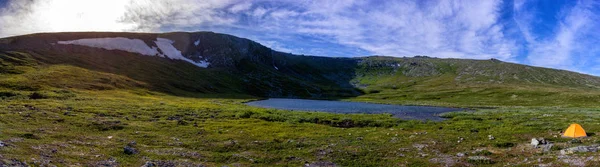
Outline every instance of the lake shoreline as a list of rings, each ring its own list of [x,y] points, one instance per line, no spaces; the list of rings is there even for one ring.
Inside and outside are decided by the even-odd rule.
[[[390,114],[396,118],[410,120],[421,120],[442,121],[446,119],[440,115],[451,112],[466,111],[470,109],[464,108],[441,107],[433,106],[409,106],[389,104],[381,104],[361,102],[336,101],[330,100],[293,99],[280,98],[271,98],[264,100],[257,100],[244,103],[247,105],[256,107],[276,109],[306,112],[323,112],[341,114]]]

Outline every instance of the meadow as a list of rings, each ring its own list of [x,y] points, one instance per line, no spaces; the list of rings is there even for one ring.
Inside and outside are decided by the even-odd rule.
[[[242,103],[258,98],[236,95],[204,95],[196,97],[180,97],[143,90],[116,90],[100,91],[76,90],[48,91],[57,94],[31,98],[35,92],[19,91],[10,93],[4,92],[0,109],[0,138],[4,146],[0,147],[1,163],[8,164],[21,162],[36,166],[52,165],[65,166],[140,166],[145,164],[187,166],[301,166],[306,164],[315,165],[362,166],[458,166],[481,165],[502,166],[548,164],[552,166],[571,165],[575,162],[590,166],[599,163],[596,153],[579,153],[561,156],[560,150],[569,147],[600,143],[594,134],[600,129],[596,120],[600,119],[599,109],[542,107],[503,107],[492,109],[478,109],[474,112],[458,112],[444,115],[448,120],[439,122],[403,121],[384,114],[367,115],[361,114],[335,114],[311,112],[298,112],[250,107]],[[576,142],[560,137],[560,132],[573,122],[580,123],[591,135]],[[541,136],[555,145],[547,151],[529,145],[530,138],[540,138]],[[127,145],[137,150],[135,154],[125,154],[124,149]],[[477,156],[487,158],[472,160]]]

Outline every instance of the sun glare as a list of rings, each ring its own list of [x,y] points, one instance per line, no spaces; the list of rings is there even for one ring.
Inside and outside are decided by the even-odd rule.
[[[56,32],[65,31],[121,31],[133,28],[134,24],[123,23],[119,21],[125,11],[125,7],[128,2],[127,0],[51,0],[40,4],[33,10],[37,16],[33,17],[40,19],[40,26],[44,26],[47,30]]]

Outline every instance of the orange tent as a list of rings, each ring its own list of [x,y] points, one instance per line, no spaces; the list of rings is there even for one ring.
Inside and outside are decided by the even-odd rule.
[[[585,130],[583,129],[581,125],[574,123],[573,123],[566,129],[562,136],[565,137],[577,138],[580,137],[587,137]]]

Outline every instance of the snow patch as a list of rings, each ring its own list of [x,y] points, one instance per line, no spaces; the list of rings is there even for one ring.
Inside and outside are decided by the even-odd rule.
[[[62,44],[66,45],[68,44],[86,46],[90,47],[101,48],[109,50],[120,50],[129,52],[138,53],[144,55],[154,56],[159,54],[159,53],[156,47],[150,47],[143,41],[139,39],[131,39],[120,37],[113,38],[98,38],[82,39],[67,41],[58,41],[58,44]]]
[[[277,70],[278,70],[280,69],[276,66],[272,66]]]
[[[199,39],[195,41],[194,44],[196,46],[198,46],[200,43],[200,39]]]
[[[175,59],[182,60],[186,61],[200,67],[207,68],[210,63],[205,61],[195,62],[194,61],[187,58],[182,55],[181,51],[177,50],[173,45],[174,41],[168,39],[162,38],[158,38],[155,42],[158,47],[164,54],[166,56],[171,59]]]
[[[159,47],[152,47],[148,46],[145,42],[139,39],[132,39],[121,37],[116,37],[112,38],[94,38],[82,39],[67,41],[58,41],[57,44],[72,45],[78,45],[104,49],[111,50],[119,50],[151,56],[157,56],[186,61],[200,67],[206,68],[211,64],[205,60],[198,62],[194,62],[194,61],[183,56],[184,55],[171,44],[175,43],[171,40],[163,38],[157,38],[155,44]],[[194,43],[197,45],[199,44],[199,40]],[[163,55],[158,50],[159,48]]]

